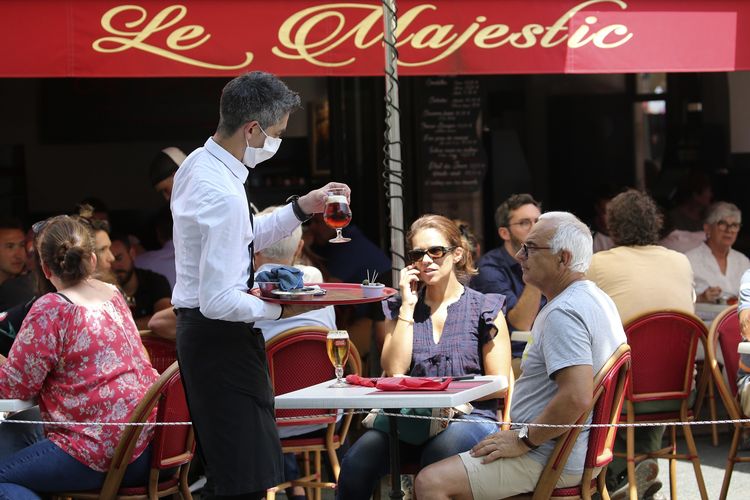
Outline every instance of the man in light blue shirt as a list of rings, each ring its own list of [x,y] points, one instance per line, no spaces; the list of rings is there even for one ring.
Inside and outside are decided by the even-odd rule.
[[[468,498],[491,500],[532,492],[555,445],[554,439],[564,433],[566,429],[531,426],[521,424],[573,424],[591,405],[595,375],[626,338],[618,312],[612,300],[585,276],[592,254],[592,238],[588,227],[569,212],[549,212],[540,216],[517,255],[522,267],[524,281],[539,288],[548,301],[539,313],[532,328],[532,338],[523,355],[521,377],[516,381],[510,419],[518,424],[511,430],[498,432],[487,437],[468,452],[444,460],[426,467],[417,477],[416,492],[419,499]],[[556,487],[567,487],[581,483],[589,431],[584,429],[576,441]]]

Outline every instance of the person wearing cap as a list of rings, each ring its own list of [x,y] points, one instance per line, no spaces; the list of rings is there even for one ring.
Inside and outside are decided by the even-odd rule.
[[[156,191],[164,197],[167,202],[170,202],[173,183],[175,174],[178,168],[186,158],[185,152],[176,147],[167,147],[159,152],[153,160],[149,169],[149,177],[152,185]]]

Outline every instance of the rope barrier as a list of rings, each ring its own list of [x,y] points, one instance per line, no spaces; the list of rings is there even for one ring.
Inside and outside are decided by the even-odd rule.
[[[585,428],[612,427],[647,427],[692,425],[690,426],[721,424],[750,424],[750,418],[740,419],[706,420],[682,422],[645,422],[609,424],[548,424],[528,422],[495,422],[496,426],[509,425],[525,425],[531,427],[554,428]],[[192,422],[156,422],[152,423],[132,422],[75,422],[69,421],[53,422],[30,420],[21,420],[7,419],[0,421],[0,425],[8,423],[22,424],[72,426],[74,425],[131,427],[136,426],[179,426],[192,425]],[[413,415],[407,415],[377,410],[354,410],[352,414],[367,414],[374,413],[402,418],[420,419],[462,423],[479,423],[486,424],[487,420],[474,419],[465,417],[457,418],[440,417]],[[318,414],[309,416],[277,417],[277,422],[292,422],[296,420],[306,420],[312,418],[335,418],[338,414]]]

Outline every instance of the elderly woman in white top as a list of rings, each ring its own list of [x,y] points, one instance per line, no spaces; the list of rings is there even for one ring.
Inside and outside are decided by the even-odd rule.
[[[706,234],[706,241],[702,244],[686,253],[694,272],[695,288],[698,302],[716,303],[737,296],[742,275],[750,266],[750,261],[746,256],[732,248],[737,238],[741,225],[741,212],[735,204],[724,202],[717,202],[710,206],[704,224],[704,230]]]

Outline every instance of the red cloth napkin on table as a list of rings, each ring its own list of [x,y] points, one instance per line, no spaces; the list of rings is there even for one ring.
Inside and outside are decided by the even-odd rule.
[[[452,380],[450,378],[442,379],[442,381],[438,379],[419,377],[387,377],[378,379],[375,386],[378,390],[385,391],[440,391],[446,389]]]
[[[376,385],[377,378],[370,378],[362,377],[358,375],[354,374],[349,374],[351,375],[347,375],[345,379],[348,384],[353,385],[358,385],[368,387],[375,387]]]
[[[346,380],[347,384],[374,387],[382,391],[440,391],[446,389],[451,381],[450,377],[441,380],[437,379],[422,377],[395,377],[371,378],[361,377],[357,375],[347,375]]]

